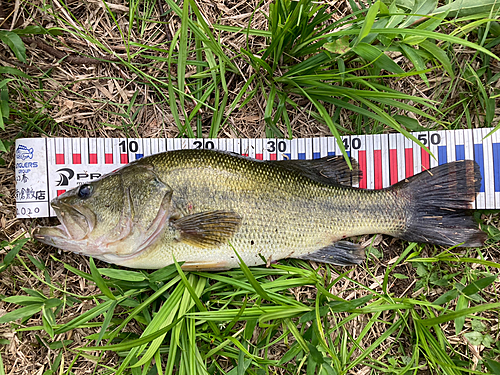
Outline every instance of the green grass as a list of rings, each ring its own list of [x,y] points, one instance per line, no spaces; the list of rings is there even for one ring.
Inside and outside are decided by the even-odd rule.
[[[266,374],[271,367],[289,373],[345,374],[359,366],[367,366],[375,371],[399,374],[412,373],[425,365],[432,369],[431,373],[455,374],[483,372],[470,370],[471,359],[465,360],[459,354],[469,355],[446,340],[451,335],[440,327],[452,325],[458,334],[463,331],[465,321],[470,328],[465,335],[472,343],[488,346],[486,361],[495,357],[498,350],[487,324],[493,316],[475,315],[500,309],[500,302],[488,303],[492,296],[485,290],[497,280],[496,272],[500,264],[487,261],[484,272],[456,265],[463,263],[476,263],[477,259],[445,252],[433,258],[419,258],[422,247],[412,243],[390,267],[386,267],[381,280],[373,286],[367,286],[348,276],[349,270],[342,272],[327,265],[315,270],[303,261],[291,261],[268,268],[255,267],[216,273],[200,272],[184,274],[177,264],[152,272],[97,268],[90,262],[90,273],[85,273],[65,264],[67,271],[99,285],[100,293],[85,297],[67,293],[52,282],[43,263],[32,257],[26,263],[17,255],[26,272],[37,276],[39,281],[50,287],[50,295],[44,295],[36,290],[24,289],[25,295],[6,297],[3,301],[23,306],[0,319],[3,323],[21,318],[24,322],[33,314],[42,313],[42,326],[18,327],[17,332],[44,331],[52,338],[49,345],[71,346],[72,340],[56,341],[54,336],[76,329],[94,327],[97,332],[86,336],[87,347],[72,348],[75,354],[84,355],[88,352],[115,351],[121,360],[118,369],[106,373],[171,373],[202,374],[225,373],[224,369],[233,368],[233,373]],[[415,297],[398,297],[391,289],[391,284],[405,276],[392,272],[404,262],[416,267],[418,289],[423,288],[427,291]],[[64,324],[57,322],[57,315],[91,297],[94,307]],[[345,300],[329,291],[346,282],[351,284],[350,291],[357,296]],[[450,289],[432,302],[427,297],[435,287]],[[271,355],[276,344],[285,346],[279,359]],[[307,297],[297,300],[293,288],[307,291]],[[138,335],[126,329],[131,322],[143,333]],[[99,371],[105,368],[105,363],[97,364]],[[380,332],[379,336],[373,336],[373,331]]]
[[[492,51],[500,42],[497,5],[470,1],[436,9],[436,2],[376,2],[364,9],[349,1],[353,12],[342,17],[320,2],[275,0],[267,12],[255,7],[246,28],[207,20],[206,12],[193,1],[165,1],[165,13],[179,23],[170,40],[160,37],[166,24],[155,13],[155,2],[130,1],[127,14],[106,6],[102,13],[125,49],[119,53],[80,16],[74,4],[62,3],[64,12],[49,5],[27,4],[22,12],[48,16],[56,24],[46,30],[37,16],[25,30],[1,31],[0,39],[21,63],[30,60],[21,36],[36,35],[60,49],[63,45],[56,36],[73,37],[93,47],[73,52],[88,58],[98,53],[103,66],[115,65],[117,69],[84,71],[75,80],[58,82],[57,68],[43,66],[28,73],[22,68],[0,67],[0,152],[8,152],[16,137],[111,132],[124,136],[144,136],[147,117],[156,108],[169,114],[179,137],[215,137],[232,132],[237,135],[245,125],[230,122],[231,117],[261,103],[265,124],[261,135],[290,138],[300,133],[292,119],[305,114],[327,128],[340,141],[340,135],[381,133],[389,130],[404,133],[425,129],[494,126],[499,74],[490,69],[499,60]],[[153,272],[126,270],[92,262],[80,269],[77,261],[37,255],[41,245],[29,243],[22,234],[3,239],[0,246],[6,253],[0,266],[1,276],[14,285],[2,301],[10,312],[0,317],[21,337],[35,337],[41,352],[49,350],[46,374],[78,374],[77,366],[91,360],[96,374],[345,374],[362,371],[372,374],[465,374],[500,373],[498,334],[498,245],[498,218],[482,225],[490,236],[489,247],[461,252],[402,242],[378,247],[396,253],[390,261],[374,248],[365,265],[354,270],[289,260],[276,265],[210,273],[202,272],[184,273],[177,264]],[[61,97],[84,102],[96,110],[97,123],[57,122]],[[87,88],[110,83],[136,90],[124,101],[89,95]],[[433,91],[432,95],[411,94],[395,89],[400,82]],[[250,22],[264,13],[268,28],[256,29]],[[97,288],[90,293],[78,292],[75,279]],[[241,37],[245,41],[239,48],[218,41]],[[466,58],[457,59],[457,48],[471,51]],[[160,123],[158,132],[162,135],[169,124]],[[85,344],[77,345],[72,335],[79,335]],[[483,346],[478,360],[473,351]]]

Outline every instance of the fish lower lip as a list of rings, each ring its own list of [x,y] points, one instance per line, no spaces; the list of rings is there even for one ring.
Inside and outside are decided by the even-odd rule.
[[[52,238],[68,238],[68,235],[63,225],[58,225],[60,226],[42,227],[37,227],[33,233],[33,237],[38,240],[42,242],[48,241]]]

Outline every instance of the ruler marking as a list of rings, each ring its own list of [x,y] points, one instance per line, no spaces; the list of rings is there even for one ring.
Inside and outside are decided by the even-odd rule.
[[[482,178],[479,192],[476,198],[476,207],[479,209],[485,209],[486,207],[485,187],[484,182],[484,171],[483,150],[482,137],[482,133],[481,129],[473,129],[473,140],[474,144],[473,148],[474,152],[474,159],[479,166],[480,172]]]
[[[165,151],[170,151],[174,150],[174,145],[173,147],[174,141],[174,139],[172,138],[167,138],[165,144]]]
[[[98,138],[97,141],[97,163],[95,164],[102,165],[104,164],[104,155],[105,139],[103,138]]]
[[[465,160],[465,152],[464,133],[462,129],[455,131],[455,153],[456,159],[457,161],[461,160]]]
[[[374,172],[375,178],[374,185],[374,189],[378,190],[383,188],[382,164],[382,151],[380,150],[374,150]]]
[[[397,134],[389,134],[389,152],[390,174],[390,185],[392,185],[398,182],[398,169],[397,146]]]
[[[382,171],[382,188],[386,188],[390,186],[390,169],[389,146],[389,134],[383,134],[380,139],[381,139],[381,159],[382,167],[381,165]]]
[[[205,139],[204,144],[204,148],[208,149],[217,150],[218,148],[218,139],[210,138],[212,139]]]
[[[120,144],[120,139],[118,138],[113,138],[111,143],[110,146],[109,152],[111,153],[111,157],[108,156],[107,158],[111,163],[108,164],[120,164],[120,160],[121,156],[119,142]]]
[[[447,163],[447,150],[446,146],[438,146],[438,164],[441,165]]]
[[[314,151],[314,152],[318,154],[316,158],[318,158],[327,157],[328,155],[329,148],[328,143],[328,138],[326,137],[320,137],[316,148]]]
[[[493,143],[492,145],[493,155],[493,159],[495,188],[495,192],[500,192],[500,143]]]
[[[405,168],[405,178],[408,178],[414,175],[414,166],[413,149],[413,145],[411,140],[405,137],[404,140],[404,146]]]
[[[269,154],[269,160],[275,161],[276,159],[277,161],[278,153],[278,144],[279,140],[277,139],[271,139],[267,141],[266,149]]]
[[[475,158],[477,159],[475,159],[478,164],[480,168],[480,172],[482,177],[480,192],[485,192],[484,177],[484,173],[483,152],[483,145],[478,143],[477,142],[474,146]]]
[[[420,146],[415,142],[414,141],[410,141],[411,147],[412,147],[413,167],[413,175],[415,175],[421,172],[422,170],[422,161],[421,157],[422,155],[421,150],[422,150]],[[421,135],[422,133],[418,132],[420,133],[415,133],[413,134],[417,139],[422,136]]]
[[[376,191],[382,189],[383,185],[382,159],[382,144],[381,140],[383,135],[377,134],[373,136],[373,172],[374,178],[373,187]]]
[[[456,161],[456,157],[455,136],[455,132],[452,130],[447,130],[446,132],[447,160],[451,162],[452,161]]]
[[[294,160],[298,160],[298,152],[297,143],[297,139],[292,139],[294,140],[290,140],[290,153],[289,155],[290,159]]]
[[[176,138],[174,141],[175,149],[178,150],[188,149],[189,145],[189,142],[184,138]],[[203,144],[203,146],[202,149],[204,146]]]
[[[230,152],[234,152],[234,140],[232,139],[228,139],[226,142],[226,151]]]
[[[314,159],[318,159],[322,157],[321,152],[321,146],[324,139],[324,137],[319,137],[321,138],[313,138],[312,141],[312,158]],[[327,151],[327,149],[325,146],[325,151]]]
[[[465,160],[465,146],[463,145],[456,145],[456,155],[457,161],[461,160]]]
[[[280,160],[290,160],[291,156],[290,150],[291,148],[291,141],[287,139],[286,140],[278,141],[277,145],[278,147],[278,151],[279,151],[277,159]]]
[[[193,139],[189,139],[189,148],[192,149],[198,149],[202,147],[203,143],[203,139],[201,138],[191,138]]]
[[[154,138],[152,139],[151,140],[151,146],[150,152],[151,150],[151,155],[154,155],[159,153],[159,146],[160,140],[158,138]]]
[[[246,156],[248,157],[249,155],[250,150],[249,149],[249,139],[241,139],[241,152],[240,150],[241,155]]]
[[[47,213],[50,215],[52,208],[50,204],[51,200],[50,192],[49,179],[49,154],[48,156],[49,149],[48,145],[49,141],[49,138],[45,138],[45,151],[46,171],[47,175],[46,180],[46,189],[47,203],[46,201],[47,207]]]
[[[421,157],[422,171],[424,171],[430,169],[430,155],[428,151],[428,149],[421,148]]]
[[[366,151],[366,167],[367,173],[366,188],[372,190],[374,189],[375,181],[374,158],[374,136],[364,136],[364,147]]]
[[[336,139],[333,137],[328,137],[327,140],[327,155],[324,156],[336,156]]]
[[[367,151],[366,147],[365,136],[359,135],[361,136],[351,136],[351,140],[350,145],[351,153],[353,157],[358,159],[359,166],[362,173],[359,183],[358,187],[364,189],[368,188],[368,181],[371,180],[370,172],[368,168],[367,155]]]
[[[225,150],[249,155],[259,160],[281,160],[288,159],[309,160],[329,156],[340,155],[340,149],[334,137],[324,137],[288,140],[274,139],[194,139],[90,138],[45,138],[37,147],[42,154],[38,154],[38,158],[46,158],[38,163],[46,168],[40,170],[45,177],[39,180],[36,191],[44,196],[43,200],[30,199],[35,182],[26,184],[19,183],[18,196],[18,217],[41,217],[54,214],[49,201],[77,185],[96,178],[112,171],[127,162],[168,150],[201,148]],[[434,154],[437,160],[430,157],[426,150],[399,134],[383,134],[340,137],[348,155],[358,161],[362,176],[358,186],[362,188],[375,189],[382,189],[431,167],[458,160],[474,159],[478,163],[482,179],[475,205],[478,209],[500,208],[500,132],[483,139],[492,129],[461,129],[450,131],[417,132],[412,134]],[[38,207],[36,215],[26,214],[33,211],[34,207]],[[17,178],[24,178],[20,171]],[[28,198],[25,202],[20,197]]]
[[[151,155],[154,155],[160,153],[161,144],[163,140],[158,138],[152,138],[151,141]]]
[[[88,159],[88,163],[91,164],[97,164],[97,139],[93,138],[90,138],[88,144],[88,152],[89,150]]]
[[[72,148],[73,146],[72,155],[73,153],[72,160],[73,164],[81,164],[82,162],[81,153],[81,149],[80,138],[76,138],[71,140],[72,142]]]
[[[297,156],[298,160],[306,160],[305,145],[305,139],[301,138],[296,140],[297,148]]]
[[[56,138],[55,141],[55,163],[59,165],[60,164],[64,164],[64,156],[63,139],[61,138]]]
[[[305,141],[305,156],[306,160],[312,160],[313,158],[313,150],[312,139],[310,138],[305,138],[304,143]]]
[[[261,138],[257,138],[259,139],[255,139],[255,159],[260,160],[264,160],[263,143]]]
[[[147,139],[143,139],[143,156],[146,157],[151,155],[151,148],[153,139],[151,139],[145,138]]]
[[[397,143],[397,152],[398,168],[397,181],[405,180],[406,176],[406,163],[405,156],[406,152],[405,150],[406,136],[405,138],[403,134],[398,133],[397,135],[396,133]]]
[[[448,160],[447,155],[447,149],[446,145],[442,145],[446,142],[446,135],[445,131],[438,131],[437,133],[432,135],[431,140],[431,142],[433,142],[437,145],[438,153],[438,165],[446,164]],[[437,138],[436,134],[439,136],[439,138]],[[435,139],[439,139],[437,140],[433,140]]]
[[[500,204],[500,141],[500,135],[497,131],[491,135],[492,139],[493,162],[494,176],[494,187],[495,205],[496,209]]]
[[[218,139],[218,142],[217,149],[221,151],[226,151],[227,147],[226,145],[227,145],[226,139]]]
[[[72,139],[70,138],[63,138],[63,140],[65,159],[64,163],[67,165],[70,165],[74,164],[73,161],[73,150]]]
[[[113,164],[114,160],[113,149],[113,139],[105,138],[104,141],[104,163],[107,164]]]
[[[349,136],[345,137],[341,137],[348,156],[358,161],[359,168],[361,175],[358,182],[352,185],[355,187],[365,186],[366,176],[366,156],[362,151],[361,155],[359,151],[361,148],[361,139],[357,136]],[[354,148],[353,145],[353,140],[355,140],[354,143]],[[339,150],[339,156],[340,154],[340,148]]]
[[[248,151],[246,154],[246,156],[256,159],[256,152],[255,143],[256,139],[254,138],[252,138],[248,140]]]
[[[484,178],[486,201],[486,209],[492,209],[495,207],[494,192],[494,178],[492,174],[493,170],[493,166],[492,163],[493,159],[492,150],[492,137],[486,137],[489,131],[488,129],[482,129],[483,142],[483,146],[484,174]]]

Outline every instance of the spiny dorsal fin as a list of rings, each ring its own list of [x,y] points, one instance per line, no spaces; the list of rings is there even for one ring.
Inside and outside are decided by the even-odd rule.
[[[283,168],[296,171],[309,178],[322,183],[338,185],[339,184],[348,186],[352,186],[360,181],[362,171],[359,168],[358,162],[354,159],[350,157],[350,161],[353,169],[351,170],[343,156],[329,156],[318,159],[310,160],[294,160],[272,161],[269,162],[278,165]]]
[[[362,263],[365,258],[364,249],[359,244],[355,244],[347,241],[339,241],[318,250],[312,253],[296,257],[301,259],[310,260],[323,263],[328,263],[336,265],[345,266],[354,265]]]
[[[239,228],[241,221],[241,217],[232,211],[209,211],[185,216],[171,222],[173,227],[180,231],[180,241],[182,241],[198,247],[207,248],[215,247],[228,241]]]

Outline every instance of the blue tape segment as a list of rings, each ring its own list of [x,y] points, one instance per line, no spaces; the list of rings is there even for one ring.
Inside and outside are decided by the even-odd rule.
[[[135,154],[135,158],[136,160],[140,159],[145,155],[141,154]]]
[[[484,170],[483,149],[483,145],[481,144],[474,144],[474,158],[475,160],[478,164],[480,168],[481,177],[482,177],[481,183],[480,192],[485,192]]]
[[[465,149],[464,145],[456,145],[456,160],[465,160]]]
[[[500,143],[494,143],[492,144],[493,150],[493,160],[494,176],[494,180],[495,192],[500,192]]]
[[[335,152],[333,151],[328,151],[328,154],[326,155],[331,156],[335,156]]]
[[[288,157],[284,159],[286,160],[290,160],[291,159],[291,155],[292,154],[288,153],[283,154],[287,156]]]
[[[298,153],[298,159],[301,160],[305,160],[306,158],[306,154],[304,153]]]
[[[319,159],[321,156],[322,155],[318,152],[314,152],[313,155],[313,159]]]
[[[438,165],[446,164],[447,162],[447,146],[438,146]]]

